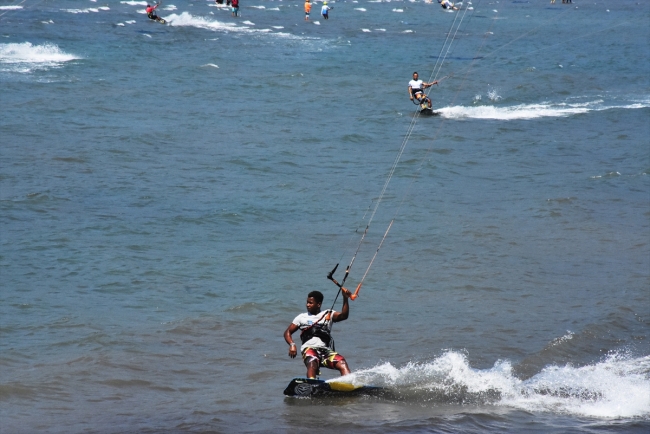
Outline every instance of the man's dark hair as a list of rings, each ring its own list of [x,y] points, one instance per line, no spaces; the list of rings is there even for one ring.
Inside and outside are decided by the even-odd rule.
[[[313,298],[314,298],[316,302],[321,303],[323,303],[322,302],[324,298],[323,294],[319,291],[312,291],[308,294],[308,298],[312,297]]]

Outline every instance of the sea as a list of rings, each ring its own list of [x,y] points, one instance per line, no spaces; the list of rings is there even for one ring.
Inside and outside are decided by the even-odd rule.
[[[444,10],[436,1],[332,0],[328,21],[320,15],[321,1],[315,1],[308,21],[301,0],[241,0],[239,14],[210,0],[165,0],[156,11],[166,25],[147,19],[145,1],[59,0],[0,0],[0,433],[650,433],[650,2],[643,0],[514,0],[475,0],[456,3],[458,10]],[[362,283],[347,320],[333,325],[336,348],[353,371],[340,381],[384,388],[379,395],[286,398],[282,392],[292,378],[306,376],[302,360],[290,358],[283,334],[313,289],[324,293],[323,308],[341,309],[342,299],[327,275],[338,264],[336,279],[352,290]],[[426,83],[437,116],[426,116],[410,101],[407,86],[415,70]],[[320,379],[336,379],[340,373],[323,368]]]

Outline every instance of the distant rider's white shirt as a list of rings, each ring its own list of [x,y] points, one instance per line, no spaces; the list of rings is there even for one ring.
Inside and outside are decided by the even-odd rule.
[[[419,80],[411,80],[409,83],[409,87],[411,87],[412,91],[413,95],[414,94],[418,91],[423,91],[423,82],[420,78]]]
[[[315,315],[313,315],[308,312],[302,313],[295,317],[295,319],[291,322],[300,328],[301,332],[314,324],[317,320],[319,324],[326,324],[329,331],[331,328],[331,321],[328,323],[324,317],[327,315],[327,311],[323,311]],[[319,337],[313,337],[301,345],[301,352],[309,347],[314,348],[329,348]],[[332,316],[336,313],[332,312]]]

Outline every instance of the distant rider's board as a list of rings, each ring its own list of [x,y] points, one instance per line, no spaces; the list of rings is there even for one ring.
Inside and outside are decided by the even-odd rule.
[[[441,113],[430,108],[424,108],[426,109],[421,109],[419,113],[420,115],[431,116],[439,116]]]
[[[288,396],[301,397],[326,396],[343,396],[377,394],[384,389],[380,387],[368,386],[363,385],[359,386],[338,381],[326,381],[314,379],[300,378],[294,378],[289,384],[283,393]]]

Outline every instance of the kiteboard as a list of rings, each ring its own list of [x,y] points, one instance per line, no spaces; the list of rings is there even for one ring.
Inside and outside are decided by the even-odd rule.
[[[363,385],[357,385],[336,381],[327,381],[315,379],[301,378],[294,378],[289,384],[284,391],[284,395],[296,397],[333,396],[370,395],[375,395],[383,391],[383,388],[379,387]]]
[[[419,113],[420,115],[431,116],[438,116],[442,113],[441,112],[435,111],[431,108],[423,108],[425,109],[421,109]]]

